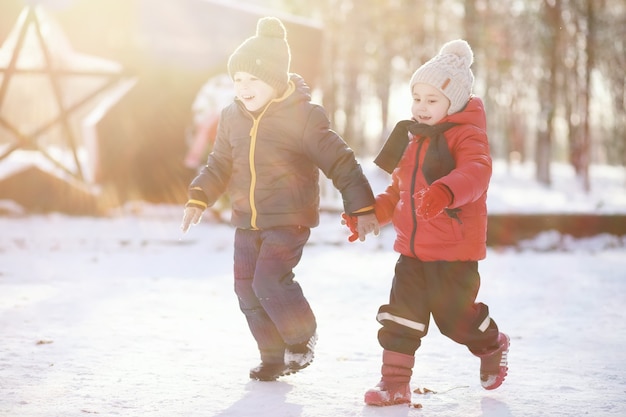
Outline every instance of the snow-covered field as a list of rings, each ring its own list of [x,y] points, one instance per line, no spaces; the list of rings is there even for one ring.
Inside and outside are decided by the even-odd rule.
[[[497,391],[483,391],[478,381],[478,361],[466,349],[441,336],[434,325],[417,354],[412,387],[436,391],[425,395],[414,394],[413,400],[421,409],[401,405],[383,408],[364,406],[362,394],[379,380],[381,350],[376,341],[377,324],[374,317],[380,304],[386,302],[397,254],[392,252],[393,231],[390,227],[365,242],[348,243],[338,215],[324,212],[321,226],[315,229],[296,274],[316,313],[320,327],[316,359],[308,369],[275,382],[249,381],[248,370],[258,362],[257,353],[232,289],[232,228],[207,218],[183,237],[179,230],[182,208],[136,203],[105,218],[13,214],[0,218],[0,417],[141,416],[336,417],[357,416],[626,416],[626,310],[626,238],[607,235],[578,240],[548,232],[516,247],[490,248],[486,260],[480,263],[482,286],[479,299],[487,304],[502,330],[511,335],[510,370],[506,381]],[[497,167],[489,202],[491,212],[587,212],[626,213],[625,170],[594,170],[594,192],[588,195],[579,192],[567,169],[558,172],[553,191],[534,184],[525,166],[508,170]],[[558,252],[543,250],[546,238],[567,241]],[[373,172],[369,175],[377,192],[387,179]]]

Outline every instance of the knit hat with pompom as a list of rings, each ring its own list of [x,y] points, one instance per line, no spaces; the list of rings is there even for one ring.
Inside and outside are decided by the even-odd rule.
[[[413,92],[413,86],[418,83],[423,83],[431,85],[436,88],[450,100],[450,106],[447,114],[453,114],[463,109],[469,100],[472,90],[474,79],[473,73],[470,68],[473,62],[473,53],[470,46],[465,40],[457,39],[444,44],[438,54],[420,67],[413,75],[410,82],[410,88]]]
[[[289,78],[289,70],[291,57],[290,50],[286,37],[286,30],[280,19],[273,17],[263,17],[257,21],[256,35],[245,40],[234,52],[228,60],[228,71],[231,78],[239,71],[250,73],[275,88],[280,93],[284,92],[287,87]]]

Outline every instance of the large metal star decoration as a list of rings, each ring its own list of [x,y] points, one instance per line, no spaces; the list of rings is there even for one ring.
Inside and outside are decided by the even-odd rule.
[[[108,94],[122,82],[128,75],[119,64],[96,57],[75,53],[70,46],[62,32],[39,6],[30,6],[23,10],[11,34],[0,50],[0,163],[17,150],[38,151],[54,166],[83,183],[85,179],[79,150],[84,149],[84,143],[79,143],[80,135],[76,133],[76,124],[81,118],[79,111],[86,112],[87,104],[98,104],[97,96],[101,102],[108,99],[102,95]]]

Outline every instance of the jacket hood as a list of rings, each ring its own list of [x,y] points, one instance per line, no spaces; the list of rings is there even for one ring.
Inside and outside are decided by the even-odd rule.
[[[286,100],[294,99],[300,101],[311,101],[311,89],[305,81],[300,75],[291,72],[289,82],[293,84],[295,88],[292,94],[288,95],[285,99]]]
[[[299,104],[297,103],[310,102],[311,100],[311,90],[302,77],[297,74],[291,73],[287,89],[282,96],[276,99],[272,100],[268,110],[269,113],[273,113],[285,107],[289,107]]]
[[[487,127],[484,105],[481,99],[476,96],[472,96],[465,107],[460,111],[447,116],[438,123],[449,122],[460,124],[467,124],[475,126],[485,131]]]

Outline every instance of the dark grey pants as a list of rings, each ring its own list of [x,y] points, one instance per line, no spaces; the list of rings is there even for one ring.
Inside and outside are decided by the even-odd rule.
[[[234,267],[235,291],[238,297],[240,309],[244,314],[252,334],[256,340],[263,363],[283,362],[285,346],[305,342],[313,335],[316,329],[316,321],[313,313],[299,283],[294,280],[293,269],[300,261],[304,247],[310,235],[310,228],[294,226],[292,227],[280,227],[264,230],[253,230],[237,229],[235,233],[234,246]]]
[[[495,322],[490,318],[488,306],[482,303],[475,303],[480,286],[480,277],[478,271],[478,262],[472,261],[446,262],[448,261],[424,262],[418,259],[401,255],[397,262],[389,302],[379,308],[377,319],[383,326],[379,331],[378,340],[383,348],[413,356],[421,343],[421,338],[427,334],[431,315],[442,334],[478,353],[485,349],[497,346],[498,328]]]

